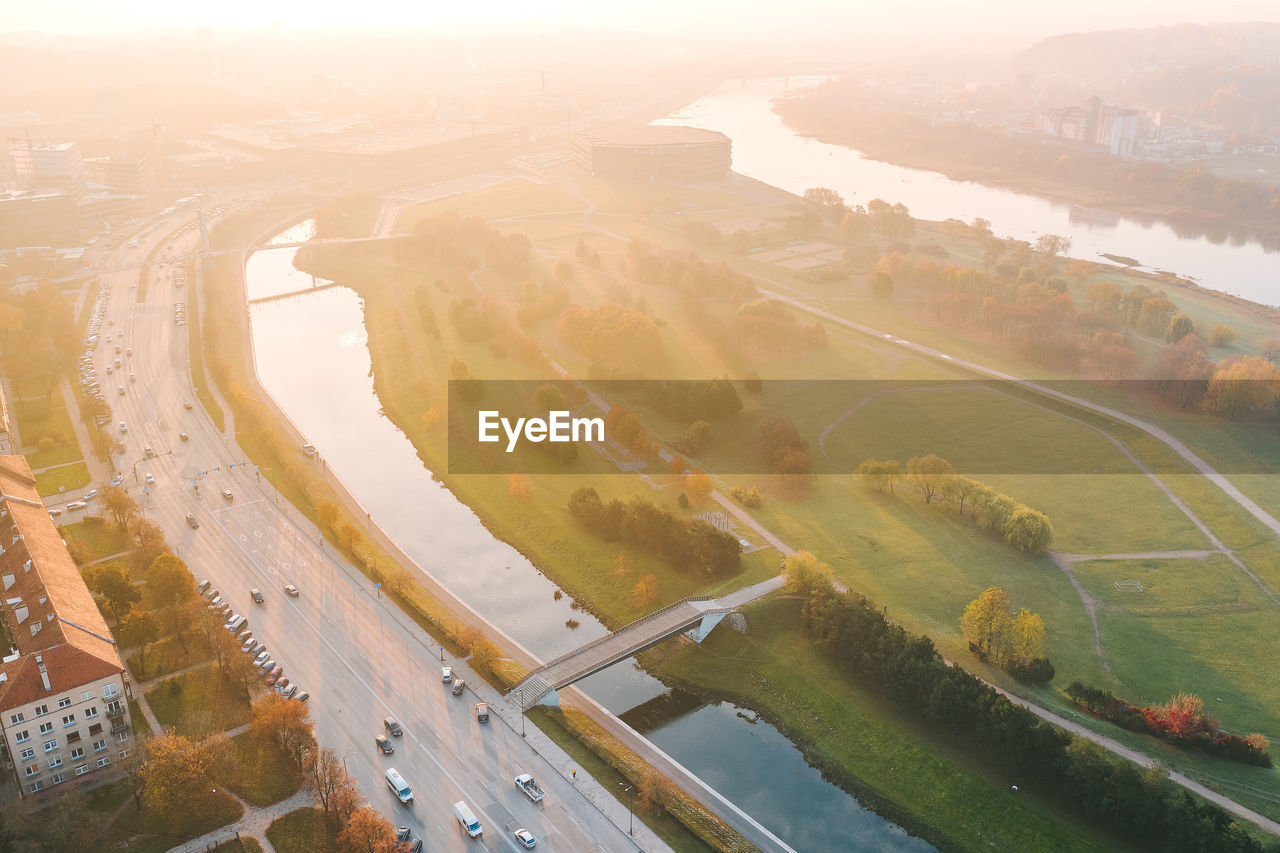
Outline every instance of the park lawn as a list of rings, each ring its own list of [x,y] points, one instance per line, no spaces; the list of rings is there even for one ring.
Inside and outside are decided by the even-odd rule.
[[[148,722],[136,700],[129,699],[130,716],[134,726],[138,733],[150,736],[155,734],[151,729],[149,722]]]
[[[333,835],[325,823],[323,810],[315,807],[303,807],[285,814],[272,822],[266,831],[267,839],[278,853],[340,853]]]
[[[746,607],[747,632],[715,631],[701,644],[669,644],[651,651],[659,673],[697,691],[758,711],[801,748],[807,760],[865,804],[943,849],[1056,850],[1127,849],[1056,807],[1055,791],[1040,791],[1008,776],[1001,767],[928,727],[914,723],[883,697],[861,689],[847,675],[819,653],[800,628],[799,599],[774,596]],[[1016,797],[1008,792],[1011,781],[1023,788]]]
[[[258,841],[252,837],[247,836],[239,839],[233,839],[217,846],[212,849],[211,853],[217,853],[221,851],[228,853],[262,853],[262,848]]]
[[[98,560],[119,553],[131,551],[134,543],[126,530],[104,519],[95,517],[88,517],[81,521],[60,525],[59,530],[70,551],[81,564]]]
[[[537,706],[528,713],[529,720],[569,755],[578,766],[620,802],[630,807],[630,801],[622,792],[631,783],[608,760],[598,755],[572,733],[566,725],[563,713],[559,708]],[[637,809],[635,815],[677,853],[709,853],[714,849],[668,813],[655,814],[643,809]]]
[[[263,744],[255,739],[251,732],[244,732],[231,739],[228,747],[233,751],[235,772],[232,777],[218,780],[244,800],[256,806],[265,807],[285,799],[300,790],[303,780],[302,774],[294,772],[289,766],[289,759],[276,743]]]
[[[237,821],[243,816],[244,809],[234,798],[219,792],[208,809],[185,812],[179,825],[171,828],[168,821],[174,816],[157,814],[147,807],[140,810],[126,808],[111,827],[101,849],[126,849],[132,853],[163,853],[180,844]]]
[[[552,184],[536,183],[524,178],[515,178],[476,191],[415,205],[404,209],[396,223],[395,234],[410,234],[417,223],[425,219],[452,212],[464,219],[476,217],[486,220],[501,219],[566,211],[581,212],[587,208],[586,203],[567,191]],[[523,229],[506,222],[496,225],[504,232]]]
[[[1099,679],[1102,665],[1094,652],[1092,626],[1083,603],[1065,575],[1048,558],[1024,555],[937,503],[927,508],[917,494],[883,495],[844,476],[820,476],[807,496],[797,500],[779,496],[766,479],[765,505],[752,515],[793,547],[809,550],[833,567],[836,578],[887,610],[889,617],[911,631],[928,635],[947,658],[960,661],[980,676],[1006,685],[1001,672],[972,658],[958,625],[965,606],[992,584],[1007,589],[1015,609],[1024,607],[1040,614],[1046,624],[1046,653],[1057,669],[1059,681]]]
[[[140,666],[139,656],[136,652],[127,659],[127,664],[139,682],[144,682],[193,665],[213,659],[213,653],[209,646],[207,637],[201,631],[189,631],[186,640],[187,650],[183,649],[182,644],[173,636],[165,637],[150,645],[145,656],[145,667]]]
[[[62,491],[77,489],[90,484],[90,475],[87,466],[83,461],[70,464],[47,470],[35,475],[37,490],[41,497],[47,497],[58,494]]]
[[[119,779],[89,791],[84,794],[86,808],[107,816],[112,816],[131,796],[130,783],[128,779]]]
[[[1189,692],[1202,697],[1209,713],[1220,720],[1226,730],[1243,736],[1255,730],[1270,734],[1280,731],[1280,660],[1275,653],[1275,637],[1280,634],[1280,609],[1224,556],[1214,555],[1205,560],[1183,559],[1100,561],[1075,564],[1076,577],[1101,603],[1100,624],[1104,653],[1111,665],[1111,678],[1103,685],[1136,706],[1164,703],[1175,692]]]
[[[19,433],[25,446],[36,450],[26,455],[27,461],[33,470],[82,460],[82,452],[75,434],[69,411],[65,406],[62,392],[55,389],[51,405],[42,399],[35,401],[18,401],[11,411],[16,419]],[[36,449],[43,438],[51,438],[55,445],[45,450]]]
[[[250,718],[250,702],[240,687],[229,684],[214,667],[200,669],[164,680],[147,691],[146,698],[159,722],[165,726],[171,726],[180,734],[197,737],[234,728],[248,722]]]

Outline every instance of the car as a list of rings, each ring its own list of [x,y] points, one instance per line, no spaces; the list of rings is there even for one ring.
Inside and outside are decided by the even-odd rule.
[[[57,517],[62,514],[62,510],[55,508],[48,510],[50,517]]]
[[[193,514],[188,513],[186,516],[186,524],[193,529],[198,529],[200,525],[198,521]]]
[[[150,443],[146,443],[144,446],[144,455],[148,458],[152,458],[156,456],[154,449]]]
[[[448,684],[452,682],[453,678],[452,668],[449,666],[445,666],[441,668],[442,683]]]
[[[65,509],[69,511],[83,509],[88,505],[83,501],[72,501],[66,505]]]
[[[275,671],[280,670],[279,665],[268,673],[267,672],[266,682],[268,686],[274,686],[279,682],[280,678],[279,674]]]
[[[278,680],[274,686],[278,691],[282,692],[286,690],[290,687],[290,681],[287,677],[283,677]]]
[[[119,431],[122,433],[127,433],[128,431],[127,424],[122,420],[119,424]]]
[[[136,382],[136,375],[132,372],[130,372],[129,377],[129,381],[132,382]]]
[[[180,440],[185,442],[189,440],[188,434],[184,432],[180,432],[179,435]]]
[[[259,664],[258,668],[262,674],[266,675],[272,671],[277,665],[276,661],[272,658],[268,657],[263,663]]]
[[[455,678],[451,691],[452,695],[458,696],[463,694],[465,687],[465,681],[460,678]]]
[[[252,633],[247,627],[237,635],[237,640],[243,644],[246,643],[253,642],[254,640]]]
[[[197,584],[197,590],[201,595],[211,588],[211,580],[207,579],[200,579]]]
[[[156,482],[153,474],[149,472],[145,475],[145,482],[148,484],[153,484]]]
[[[293,698],[300,702],[305,703],[309,701],[310,696],[308,692],[303,691],[289,698]],[[295,684],[293,689],[297,689]]]
[[[96,489],[92,489],[82,494],[82,499],[87,501],[97,496],[100,492]]]
[[[263,595],[259,589],[254,588],[250,590],[250,594],[255,603],[262,604],[265,600]]]
[[[221,492],[221,496],[227,501],[233,500],[234,496],[230,489],[223,489]]]
[[[394,745],[390,739],[384,734],[378,734],[375,739],[375,744],[382,754],[389,755],[394,753]]]
[[[282,693],[285,699],[298,698],[302,701],[306,701],[307,694],[304,693],[299,695],[298,693],[299,687],[295,684],[290,684]]]
[[[132,347],[128,347],[126,351],[126,357],[131,357],[133,353]]]
[[[250,653],[257,644],[256,640],[252,635],[249,638],[245,640],[241,647],[243,652]]]
[[[184,409],[188,410],[192,410],[194,408],[193,407],[192,403],[188,401],[184,401]]]
[[[118,387],[118,395],[120,396],[124,396],[126,392],[125,393],[125,389],[123,385],[119,386]]]
[[[299,597],[300,591],[294,584],[287,584],[282,588],[286,594],[291,597]]]
[[[475,707],[477,720],[481,723],[485,723],[489,721],[489,713],[487,703],[483,702],[478,702]]]
[[[397,720],[391,716],[384,719],[384,729],[393,736],[399,737],[403,735],[403,729]]]
[[[107,365],[105,369],[106,376],[107,375],[112,375],[113,373],[113,366],[111,365]]]
[[[533,849],[536,845],[536,841],[532,834],[527,829],[521,828],[514,831],[514,836],[519,843],[526,849]]]
[[[247,652],[255,657],[267,650],[265,644],[260,641],[255,641]]]

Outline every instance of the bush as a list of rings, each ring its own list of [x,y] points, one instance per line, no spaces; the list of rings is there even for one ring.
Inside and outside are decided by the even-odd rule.
[[[1006,671],[1021,682],[1041,684],[1047,683],[1054,678],[1055,670],[1048,658],[1036,658],[1030,661],[1013,661],[1008,666]]]
[[[1235,340],[1236,334],[1234,329],[1224,324],[1216,324],[1210,331],[1208,340],[1210,345],[1216,347],[1223,347],[1230,346]]]

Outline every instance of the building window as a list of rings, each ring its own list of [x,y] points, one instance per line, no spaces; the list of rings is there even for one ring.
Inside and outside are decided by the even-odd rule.
[[[73,749],[71,753],[71,757],[74,761],[84,757],[84,748],[78,747]]]
[[[95,752],[100,751],[106,748],[106,739],[101,739],[94,741],[93,746]]]
[[[92,724],[89,730],[89,734],[93,735],[101,733],[102,729],[102,724]]]
[[[128,758],[129,752],[127,748],[120,751],[120,759],[124,759]]]
[[[108,683],[104,685],[102,695],[104,699],[110,699],[120,694],[120,691],[117,685],[113,683]]]
[[[72,704],[72,700],[68,697],[64,697],[58,701],[58,708],[60,709],[68,707]]]
[[[79,731],[73,731],[67,734],[67,740],[68,744],[79,742],[81,738],[81,735]]]
[[[76,722],[75,714],[74,713],[67,715],[62,716],[62,722],[64,727],[74,725]]]
[[[97,759],[97,767],[101,768],[107,766],[110,762],[109,757],[104,757]]]
[[[43,746],[45,752],[49,752],[54,750],[58,748],[58,743],[57,739],[51,739],[44,742]]]
[[[48,705],[38,705],[34,710],[35,716],[40,716],[44,715],[48,713]]]
[[[27,741],[30,739],[29,730],[24,730],[17,733],[15,737],[15,743],[22,743]]]
[[[56,756],[50,760],[48,765],[50,769],[56,768],[62,765],[63,761],[60,756]]]
[[[22,713],[18,713],[11,715],[11,724],[16,724],[20,723],[24,721],[24,717]]]
[[[53,730],[53,722],[47,722],[41,724],[39,728],[41,734],[47,734]]]
[[[78,776],[85,774],[88,770],[87,765],[81,765],[75,768],[75,775]]]
[[[24,748],[21,753],[20,758],[24,760],[33,758],[35,753],[34,748]]]
[[[94,698],[94,694],[92,690],[88,690],[81,693],[81,701],[86,701],[90,700]]]
[[[65,773],[58,773],[51,776],[50,783],[55,785],[60,783],[65,780]]]
[[[116,737],[117,742],[125,742],[129,737],[129,731],[124,731],[117,734]]]
[[[90,707],[85,710],[84,715],[86,719],[91,719],[97,716],[99,712],[96,707]]]
[[[39,764],[31,764],[25,768],[25,776],[30,777],[36,775],[39,771]]]
[[[29,786],[29,792],[34,793],[39,791],[43,788],[43,784],[39,781],[34,781]]]

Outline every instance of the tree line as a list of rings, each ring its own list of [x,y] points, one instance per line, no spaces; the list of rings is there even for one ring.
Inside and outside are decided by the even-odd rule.
[[[1020,680],[1046,684],[1056,674],[1052,665],[1044,654],[1045,625],[1039,615],[1024,608],[1019,609],[1015,614],[1006,590],[993,585],[967,606],[960,620],[962,632],[971,650],[980,658],[991,662]]]
[[[667,362],[667,355],[660,331],[652,319],[640,311],[610,302],[590,307],[568,305],[560,315],[557,332],[560,340],[598,363],[645,373]]]
[[[720,260],[708,261],[693,252],[664,249],[644,239],[637,239],[628,244],[624,267],[631,276],[645,283],[703,298],[707,297],[744,299],[757,294],[757,289],[749,277],[732,269],[728,264]]]
[[[1131,731],[1151,734],[1182,748],[1194,748],[1206,753],[1268,768],[1272,766],[1269,739],[1263,734],[1253,733],[1244,738],[1220,731],[1218,721],[1205,713],[1202,700],[1192,694],[1178,693],[1165,704],[1138,707],[1116,697],[1108,691],[1075,681],[1066,688],[1067,695],[1079,706],[1093,715]]]
[[[905,466],[896,460],[866,459],[854,472],[855,481],[892,495],[898,483],[909,482],[921,495],[927,504],[948,502],[956,505],[959,516],[963,518],[966,504],[970,506],[969,519],[980,528],[1001,537],[1018,550],[1038,555],[1049,549],[1054,533],[1052,523],[1045,514],[1026,506],[980,482],[955,473],[954,466],[934,454],[922,457],[911,457]]]
[[[948,666],[927,636],[910,634],[903,627],[890,623],[878,607],[857,593],[836,591],[828,568],[804,553],[787,559],[787,589],[801,598],[801,626],[818,650],[861,685],[885,695],[905,714],[927,723],[977,759],[996,762],[1023,787],[1033,788],[1079,815],[1144,850],[1261,853],[1262,847],[1221,808],[1198,799],[1158,770],[1140,768],[1128,761],[1114,759],[1095,743],[1053,727],[1026,708],[1015,704],[963,668]]]
[[[573,491],[568,501],[568,510],[575,520],[599,539],[611,542],[618,541],[662,559],[673,567],[705,579],[726,577],[737,572],[741,564],[741,545],[736,537],[701,520],[682,518],[638,496],[626,502],[616,498],[604,503],[594,487],[585,486]]]

